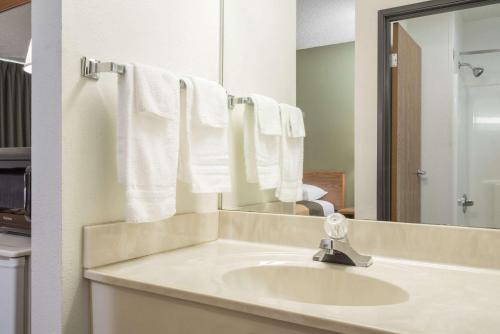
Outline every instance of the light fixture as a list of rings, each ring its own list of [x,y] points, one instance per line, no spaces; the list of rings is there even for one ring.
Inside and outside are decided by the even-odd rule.
[[[477,124],[496,124],[496,125],[500,124],[500,117],[493,117],[487,116],[484,116],[480,117],[474,117],[474,123]]]
[[[30,42],[27,54],[25,61],[24,68],[23,66],[24,71],[30,74],[32,73],[32,42],[30,39]]]

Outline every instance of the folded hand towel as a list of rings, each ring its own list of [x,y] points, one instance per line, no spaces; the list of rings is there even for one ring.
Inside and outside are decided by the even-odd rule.
[[[150,69],[140,73],[140,80],[136,80],[135,65],[126,65],[126,74],[119,77],[118,86],[119,97],[118,102],[118,173],[120,182],[125,184],[127,204],[127,221],[136,223],[157,221],[165,219],[175,214],[176,208],[176,181],[178,161],[179,141],[179,94],[179,79],[164,70],[156,69],[164,80],[159,80],[158,73],[153,73],[148,81]],[[162,91],[172,101],[164,101]],[[152,89],[150,93],[143,85]]]
[[[280,104],[281,122],[282,127],[281,146],[280,158],[281,174],[281,179],[280,184],[276,191],[276,197],[283,202],[294,202],[302,199],[303,158],[304,152],[304,138],[305,134],[302,113],[300,109],[296,107],[284,104]]]
[[[294,111],[289,114],[289,120],[290,124],[288,128],[289,131],[287,136],[297,138],[301,137],[305,137],[305,129],[302,111],[298,108],[294,108]]]
[[[275,188],[279,185],[280,179],[280,167],[279,160],[281,127],[279,103],[270,98],[253,94],[251,97],[254,107],[247,105],[244,114],[244,122],[243,126],[244,134],[244,152],[246,173],[247,181],[251,183],[258,183],[261,189],[270,189]]]
[[[134,64],[134,81],[135,99],[136,107],[138,112],[145,112],[155,114],[159,116],[169,118],[172,111],[177,112],[180,108],[180,91],[179,78],[168,71],[145,65],[138,64]]]
[[[281,125],[279,104],[275,100],[271,98],[260,95],[254,94],[250,95],[252,101],[254,105],[254,111],[256,115],[258,122],[259,129],[261,134],[270,135],[274,135],[281,136]]]
[[[228,124],[228,108],[227,95],[226,91],[222,86],[215,82],[201,78],[193,77],[189,77],[194,87],[193,96],[193,109],[194,113],[202,124],[210,127],[227,128]]]
[[[191,192],[196,193],[231,192],[231,185],[229,163],[228,118],[227,94],[222,86],[204,79],[190,77],[182,78],[186,84],[186,90],[182,94],[181,138],[179,174],[179,179],[191,185]]]

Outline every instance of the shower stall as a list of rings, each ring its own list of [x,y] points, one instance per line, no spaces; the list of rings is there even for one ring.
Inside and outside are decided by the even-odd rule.
[[[399,23],[408,33],[421,50],[421,167],[418,172],[420,191],[420,214],[422,223],[455,225],[459,226],[500,228],[500,38],[500,5],[495,5],[404,20]]]
[[[466,226],[500,228],[500,45],[494,45],[495,40],[487,38],[479,39],[467,32],[467,28],[474,29],[477,33],[480,27],[476,21],[473,27],[467,27],[465,21],[463,41],[465,50],[460,53],[461,64],[458,79],[459,119],[457,130],[457,173],[457,225]],[[497,23],[500,30],[500,19],[489,19],[482,24],[488,26],[483,29],[491,29],[492,23]]]

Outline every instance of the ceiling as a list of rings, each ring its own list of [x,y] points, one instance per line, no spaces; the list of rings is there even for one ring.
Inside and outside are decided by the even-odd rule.
[[[301,49],[347,42],[353,41],[355,37],[355,0],[297,0],[297,49]]]
[[[461,16],[464,21],[470,21],[486,19],[493,18],[500,18],[500,4],[495,4],[493,5],[484,6],[463,10],[459,12]]]

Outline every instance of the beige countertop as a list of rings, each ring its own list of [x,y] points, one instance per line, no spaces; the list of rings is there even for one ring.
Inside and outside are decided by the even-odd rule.
[[[347,333],[483,333],[500,333],[500,271],[377,257],[370,268],[351,267],[313,262],[312,255],[318,250],[230,240],[218,240],[212,242],[91,269],[85,270],[85,277],[91,280],[113,285],[125,287],[256,315],[312,327]],[[247,291],[236,289],[224,280],[225,274],[243,268],[270,265],[268,264],[306,267],[324,270],[336,270],[371,277],[394,285],[405,291],[407,295],[393,303],[359,306],[314,304],[269,297],[264,293],[259,293],[249,286]],[[303,281],[305,288],[310,288],[317,284],[326,284],[315,281]],[[272,284],[279,285],[281,280],[274,280]],[[370,293],[370,291],[356,291],[355,293]]]
[[[11,258],[15,258],[19,257],[30,256],[31,252],[31,238],[23,236],[16,235],[0,232],[0,257]]]

